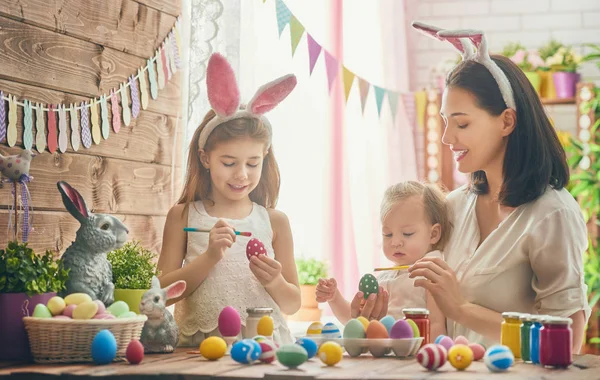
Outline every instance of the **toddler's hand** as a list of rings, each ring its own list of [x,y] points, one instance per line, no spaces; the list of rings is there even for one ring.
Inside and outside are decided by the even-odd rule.
[[[226,249],[231,247],[236,240],[236,236],[233,227],[220,218],[210,231],[208,247],[206,253],[212,257],[218,260],[222,259]]]
[[[328,302],[333,300],[337,291],[337,281],[333,278],[328,279],[319,279],[316,289],[316,301],[320,303],[324,302]]]
[[[279,277],[281,275],[282,267],[280,263],[264,254],[256,256],[252,256],[250,260],[250,269],[262,285],[266,287]]]

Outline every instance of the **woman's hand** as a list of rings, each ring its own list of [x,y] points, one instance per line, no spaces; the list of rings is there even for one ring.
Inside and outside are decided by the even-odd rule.
[[[408,269],[410,278],[421,277],[425,278],[416,279],[414,285],[424,288],[430,292],[439,308],[446,317],[458,322],[460,319],[461,309],[467,302],[463,297],[460,290],[459,284],[454,271],[450,268],[448,264],[440,258],[428,258],[426,257],[419,260]]]
[[[283,279],[281,274],[282,270],[282,265],[277,261],[271,258],[264,254],[256,256],[252,256],[250,260],[250,269],[262,285],[266,287],[267,286],[280,277]]]
[[[214,259],[219,260],[223,258],[226,249],[231,247],[236,240],[236,236],[233,227],[220,218],[215,225],[210,230],[208,247],[206,253]]]
[[[380,286],[379,291],[377,295],[373,294],[370,295],[365,302],[363,292],[357,292],[350,305],[351,317],[356,318],[362,316],[370,320],[378,320],[387,315],[389,296],[388,292]]]

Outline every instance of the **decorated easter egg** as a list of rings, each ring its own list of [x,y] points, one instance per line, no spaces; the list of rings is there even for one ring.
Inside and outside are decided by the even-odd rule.
[[[331,339],[340,338],[342,337],[339,328],[333,323],[331,322],[324,324],[321,334],[322,337]]]
[[[57,316],[53,316],[53,319],[59,319],[68,320],[69,320],[73,319],[69,317],[64,315],[55,315]]]
[[[351,319],[346,325],[343,332],[343,337],[351,339],[361,339],[366,337],[366,331],[362,323],[357,319]],[[368,324],[367,327],[368,329]]]
[[[365,274],[361,279],[359,283],[359,291],[362,291],[364,294],[364,298],[367,299],[370,294],[377,294],[379,289],[378,281],[377,281],[376,277],[371,274]]]
[[[246,364],[250,364],[255,361],[258,360],[262,352],[259,343],[251,339],[244,339],[233,344],[230,354],[232,359],[239,363]]]
[[[253,256],[258,256],[262,254],[266,254],[266,250],[264,245],[260,240],[256,238],[253,238],[248,241],[246,248],[246,255],[249,261]]]
[[[413,338],[414,334],[412,326],[404,319],[400,319],[392,326],[391,333],[390,337],[394,339],[400,339]]]
[[[276,354],[278,361],[283,365],[289,368],[296,368],[300,365],[307,361],[308,355],[305,349],[301,346],[297,344],[287,344],[282,346],[277,350]]]
[[[325,364],[329,366],[333,366],[341,361],[343,352],[342,348],[339,344],[335,342],[330,341],[322,344],[318,351],[318,356],[321,361]]]
[[[355,318],[362,323],[365,331],[368,327],[369,321],[368,319],[362,316],[358,316],[360,317]]]
[[[454,345],[454,341],[449,337],[444,335],[440,335],[435,341],[436,344],[440,344],[443,346],[449,351],[450,348]]]
[[[95,300],[94,302],[97,303],[98,307],[97,314],[105,314],[106,312],[106,308],[103,302],[99,300]]]
[[[141,363],[144,357],[144,348],[141,342],[136,339],[132,339],[128,345],[126,351],[126,357],[127,361],[131,364],[137,364]]]
[[[72,314],[74,309],[75,309],[77,305],[73,304],[69,305],[67,305],[64,310],[62,314],[67,317],[72,318]]]
[[[389,336],[386,328],[382,323],[377,320],[372,320],[369,324],[366,331],[366,338],[371,339],[385,339],[389,338]]]
[[[264,341],[268,339],[266,337],[261,335],[258,335],[252,338],[252,339],[259,343]]]
[[[307,338],[301,338],[296,341],[296,344],[298,344],[303,347],[306,351],[309,359],[313,358],[317,353],[318,349],[318,347],[316,343],[313,339]]]
[[[122,314],[129,312],[129,307],[127,303],[123,301],[116,301],[107,308],[106,311],[111,314],[117,317],[118,317]]]
[[[118,318],[113,315],[108,313],[101,313],[103,314],[98,313],[92,318],[95,319],[106,320],[111,319],[115,319]]]
[[[95,316],[98,309],[98,304],[93,301],[87,301],[79,304],[77,306],[73,311],[73,319],[81,319],[85,320],[93,318]]]
[[[121,319],[126,318],[132,318],[137,316],[137,314],[136,313],[132,311],[128,311],[128,312],[123,313],[118,316],[117,318]]]
[[[274,322],[271,316],[266,315],[262,317],[261,317],[257,325],[257,333],[260,335],[266,336],[270,336],[273,334],[274,326]]]
[[[419,351],[417,355],[417,362],[425,368],[429,370],[434,371],[441,367],[446,363],[447,359],[447,351],[444,346],[437,344],[431,343],[423,346]]]
[[[323,328],[323,324],[322,323],[317,321],[310,324],[310,326],[308,327],[306,335],[309,336],[320,336]]]
[[[241,319],[239,314],[237,310],[230,306],[225,306],[220,313],[218,320],[218,329],[222,336],[227,337],[232,337],[236,336],[240,333],[241,329]]]
[[[469,345],[469,342],[467,338],[461,335],[458,335],[454,340],[454,344],[458,344]]]
[[[481,360],[484,356],[485,352],[485,348],[481,345],[477,343],[471,343],[467,345],[470,347],[473,352],[475,362]]]
[[[61,315],[66,307],[66,304],[63,298],[61,297],[55,296],[51,298],[48,301],[46,306],[53,316]]]
[[[411,319],[406,319],[406,321],[411,327],[413,331],[413,337],[416,338],[420,337],[420,332],[418,327],[415,322]]]
[[[210,336],[202,341],[199,347],[200,354],[204,357],[209,360],[217,360],[221,358],[225,355],[227,348],[227,344],[223,338],[216,336]]]
[[[389,315],[388,315],[384,317],[379,321],[386,327],[386,328],[388,332],[388,336],[391,332],[391,330],[396,321],[395,318]]]
[[[261,356],[260,354],[259,360],[264,363],[270,363],[274,361],[275,360],[277,348],[274,342],[268,339],[264,339],[266,340],[259,342],[259,344],[261,348]]]
[[[38,318],[52,318],[52,314],[46,305],[40,303],[35,306],[32,316]]]
[[[473,353],[471,349],[467,346],[462,344],[455,344],[448,351],[448,360],[452,366],[458,370],[463,370],[470,366],[473,360]]]
[[[74,293],[67,295],[64,299],[64,300],[67,306],[72,304],[77,305],[84,302],[90,302],[92,301],[91,297],[87,294],[83,293]]]
[[[117,344],[116,340],[114,336],[110,331],[105,329],[98,332],[95,336],[92,342],[91,349],[91,355],[93,360],[98,364],[107,364],[113,361],[116,356],[117,350]]]
[[[514,355],[511,350],[507,346],[501,345],[496,345],[489,348],[485,353],[484,358],[484,362],[487,368],[492,372],[502,372],[507,370],[511,367],[514,362]]]

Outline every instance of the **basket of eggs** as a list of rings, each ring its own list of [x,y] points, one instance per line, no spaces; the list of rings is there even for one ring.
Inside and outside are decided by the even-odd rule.
[[[50,299],[46,305],[40,303],[36,305],[32,316],[22,318],[28,335],[31,352],[36,363],[59,363],[92,362],[91,347],[95,336],[102,330],[109,330],[115,338],[117,349],[115,360],[121,361],[125,359],[126,348],[133,339],[139,339],[147,316],[137,314],[129,310],[129,306],[124,301],[117,301],[107,308],[100,300],[93,301],[89,295],[81,293],[74,293],[62,298],[57,296]]]

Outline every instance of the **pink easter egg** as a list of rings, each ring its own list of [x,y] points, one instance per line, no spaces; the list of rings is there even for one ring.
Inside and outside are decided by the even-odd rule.
[[[106,320],[111,319],[115,319],[117,318],[113,315],[109,313],[105,313],[101,314],[96,314],[93,318],[93,319]]]
[[[468,344],[468,346],[473,352],[474,357],[474,361],[478,361],[484,357],[485,353],[485,349],[481,344],[475,343],[470,343],[472,344]]]
[[[414,334],[413,330],[410,324],[405,320],[401,319],[396,321],[392,327],[390,333],[390,338],[395,339],[400,339],[413,338]]]
[[[70,318],[72,318],[72,314],[74,309],[75,309],[77,305],[75,304],[71,304],[67,306],[66,306],[64,310],[63,311],[62,315],[66,316]]]
[[[232,337],[236,336],[240,333],[241,329],[241,319],[239,314],[237,310],[230,306],[226,306],[221,312],[218,319],[218,329],[222,336],[227,337]]]
[[[467,338],[461,335],[460,335],[456,337],[454,341],[454,344],[458,344],[469,345],[469,342]]]
[[[447,351],[454,345],[454,341],[449,337],[448,336],[444,336],[439,340],[438,344],[443,346]]]
[[[99,300],[95,300],[94,302],[98,304],[98,309],[96,313],[96,315],[101,314],[105,314],[106,312],[106,308],[103,302]]]
[[[69,320],[73,318],[63,315],[57,315],[52,318],[57,319]]]
[[[253,238],[248,241],[246,249],[246,255],[249,261],[253,256],[258,256],[262,254],[266,254],[266,250],[264,245],[261,241],[256,238]]]
[[[446,363],[447,359],[447,351],[445,347],[439,344],[430,343],[425,345],[418,351],[417,358],[417,362],[427,369],[427,370],[434,371],[441,367]]]

